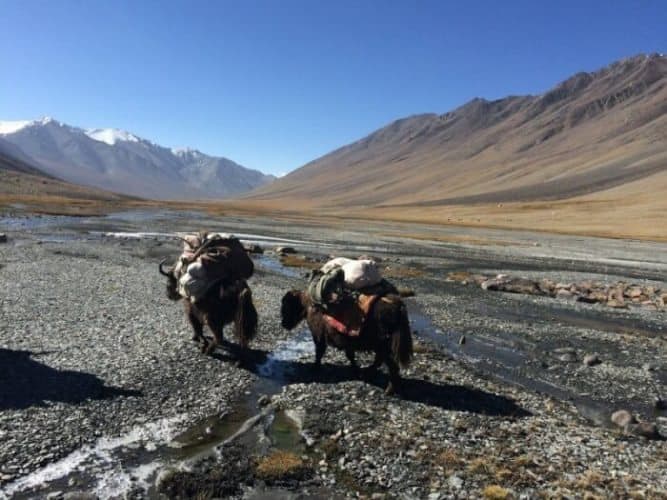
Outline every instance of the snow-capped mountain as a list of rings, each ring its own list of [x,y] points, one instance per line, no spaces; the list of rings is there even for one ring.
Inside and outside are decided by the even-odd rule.
[[[228,159],[209,156],[192,149],[172,149],[163,147],[119,129],[84,129],[67,125],[50,118],[30,121],[0,121],[0,138],[14,146],[32,164],[49,174],[70,182],[141,197],[157,199],[217,199],[243,193],[274,180],[273,176],[243,167]]]

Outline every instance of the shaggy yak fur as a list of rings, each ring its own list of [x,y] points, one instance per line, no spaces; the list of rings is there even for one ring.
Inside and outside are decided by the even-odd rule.
[[[358,336],[349,336],[341,333],[327,323],[324,317],[324,309],[313,303],[307,293],[293,289],[283,296],[281,308],[282,326],[290,331],[305,319],[310,329],[316,350],[315,369],[319,368],[328,345],[344,350],[355,372],[360,373],[355,358],[355,351],[375,351],[375,360],[368,370],[376,370],[385,362],[389,371],[389,381],[386,391],[389,395],[399,388],[400,381],[399,366],[408,367],[413,354],[413,347],[406,306],[398,295],[388,295],[374,303]]]
[[[197,342],[201,342],[203,352],[210,353],[223,341],[223,329],[225,325],[233,322],[235,336],[238,343],[242,348],[247,348],[250,342],[256,335],[258,320],[258,316],[252,300],[252,293],[246,281],[240,279],[235,281],[221,281],[212,286],[203,297],[193,304],[190,300],[183,300],[186,315],[194,331],[192,339]],[[176,301],[184,298],[178,292],[178,282],[172,271],[164,271],[161,262],[159,267],[160,273],[168,278],[166,289],[168,299]],[[212,341],[206,338],[203,334],[204,323],[208,325],[214,336]]]

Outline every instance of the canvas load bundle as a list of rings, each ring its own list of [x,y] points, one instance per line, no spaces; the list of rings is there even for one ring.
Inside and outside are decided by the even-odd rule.
[[[355,337],[362,335],[363,328],[367,318],[375,303],[379,300],[393,300],[385,296],[399,293],[393,285],[383,278],[376,262],[368,259],[349,259],[340,257],[330,260],[319,269],[312,272],[308,288],[308,293],[313,302],[325,311],[323,316],[328,325],[344,335]]]
[[[312,300],[317,304],[325,306],[338,301],[344,295],[356,294],[375,295],[385,295],[389,293],[397,293],[396,288],[383,278],[376,262],[369,259],[361,259],[357,260],[340,257],[330,260],[319,269],[312,272],[308,288],[308,292]]]
[[[250,278],[254,271],[254,265],[240,241],[232,235],[217,233],[199,232],[201,233],[187,235],[183,238],[184,244],[184,249],[174,269],[174,274],[178,281],[178,291],[182,296],[195,302],[205,295],[211,286],[224,280],[233,281]]]

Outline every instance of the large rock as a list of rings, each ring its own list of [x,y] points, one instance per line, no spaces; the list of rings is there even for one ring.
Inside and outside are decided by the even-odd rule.
[[[486,290],[501,291],[512,293],[536,295],[542,295],[543,293],[537,283],[531,280],[523,278],[519,278],[497,277],[498,278],[488,280],[482,283],[481,287]]]
[[[617,308],[627,308],[627,305],[623,300],[611,299],[607,301],[607,305],[608,307]]]
[[[583,362],[586,366],[593,366],[601,363],[598,354],[594,353],[593,354],[589,354],[584,357]]]
[[[625,430],[631,434],[649,439],[660,439],[662,438],[655,423],[649,422],[641,422],[637,423],[633,423],[628,425]]]
[[[636,419],[628,410],[619,410],[611,414],[611,422],[620,427],[624,428],[629,425],[638,423]]]
[[[280,246],[275,249],[275,252],[281,255],[294,254],[298,253],[297,252],[295,248],[287,246]]]
[[[244,245],[244,247],[245,251],[252,254],[262,254],[265,252],[264,251],[260,245],[251,243],[248,243]]]

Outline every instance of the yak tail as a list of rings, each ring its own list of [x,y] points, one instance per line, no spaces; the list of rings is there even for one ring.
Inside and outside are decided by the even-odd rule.
[[[398,322],[398,328],[393,331],[392,338],[392,354],[396,363],[405,368],[410,365],[413,355],[413,344],[406,306],[401,301],[400,306]]]
[[[239,292],[238,300],[238,304],[234,321],[235,334],[240,343],[243,347],[247,347],[249,343],[256,335],[258,322],[258,315],[252,300],[252,294],[250,288],[246,287]]]

